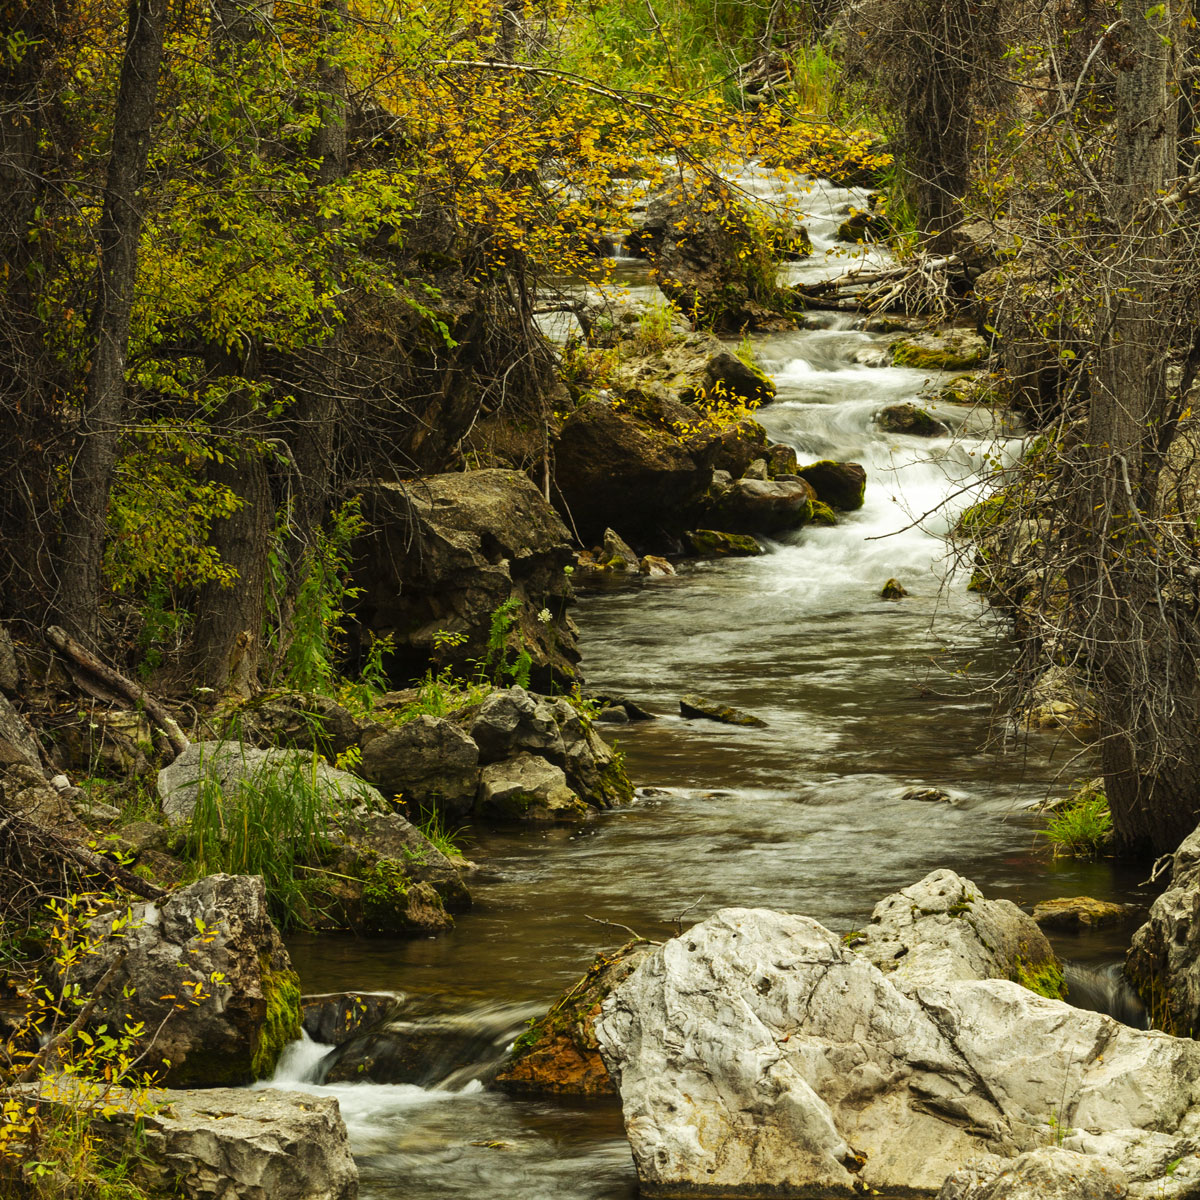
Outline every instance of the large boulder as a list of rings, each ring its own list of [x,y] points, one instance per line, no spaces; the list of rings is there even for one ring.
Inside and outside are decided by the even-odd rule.
[[[226,798],[232,796],[241,788],[252,788],[269,779],[286,782],[297,777],[314,788],[333,805],[364,803],[381,808],[385,806],[382,795],[361,778],[330,766],[310,752],[281,749],[264,749],[236,741],[206,741],[193,743],[168,766],[159,772],[156,786],[165,819],[169,825],[182,825],[191,819],[203,785],[216,786]]]
[[[603,1002],[614,988],[623,982],[650,952],[650,943],[642,939],[628,943],[618,949],[598,954],[584,976],[558,998],[549,1011],[516,1040],[493,1082],[499,1089],[516,1094],[599,1095],[616,1093],[600,1055],[593,1027]]]
[[[1062,994],[1062,969],[1037,922],[1008,899],[985,899],[975,884],[944,868],[878,902],[873,911],[870,923],[855,941],[858,951],[905,990],[925,983],[940,985],[954,981],[1000,979],[1039,984],[1038,990]]]
[[[390,798],[400,798],[414,814],[422,810],[436,811],[454,821],[470,813],[477,789],[479,752],[475,742],[450,721],[423,713],[398,728],[390,729],[370,739],[363,748],[361,767],[364,776]]]
[[[171,1087],[207,1087],[243,1084],[270,1075],[284,1046],[300,1035],[299,981],[268,911],[262,877],[217,874],[203,878],[157,903],[143,902],[100,912],[88,926],[97,948],[74,964],[65,983],[96,1000],[90,1025],[122,1030],[132,1010],[144,1032],[137,1040],[145,1068]]]
[[[764,480],[744,478],[732,481],[718,488],[714,486],[708,505],[707,520],[716,528],[733,533],[777,533],[800,527],[813,518],[816,496],[813,488],[804,479],[778,480]]]
[[[130,1169],[131,1179],[152,1195],[167,1195],[185,1200],[352,1200],[358,1195],[358,1176],[337,1099],[290,1091],[219,1088],[203,1091],[154,1090],[149,1105],[142,1096],[109,1086],[90,1094],[84,1082],[67,1076],[41,1087],[40,1101],[93,1113],[92,1130]]]
[[[764,910],[726,909],[656,949],[607,1000],[594,1027],[602,1056],[619,1089],[640,1183],[654,1196],[847,1196],[867,1190],[932,1195],[962,1163],[994,1157],[1008,1159],[1058,1140],[1068,1149],[1115,1159],[1133,1182],[1166,1182],[1171,1158],[1193,1153],[1200,1126],[1200,1044],[1122,1027],[1105,1015],[1079,1010],[1002,979],[914,983],[904,990],[812,919]]]
[[[776,385],[763,371],[745,362],[729,350],[724,349],[712,356],[705,367],[703,383],[704,399],[710,403],[743,404],[753,406],[768,404],[775,399]]]
[[[1140,994],[1154,1026],[1179,1036],[1194,1037],[1200,1030],[1200,832],[1200,827],[1180,844],[1173,857],[1171,884],[1152,904],[1148,919],[1134,935],[1126,959],[1126,975]]]
[[[523,649],[532,657],[532,677],[543,687],[573,683],[579,657],[576,628],[566,612],[574,597],[564,568],[574,561],[568,531],[537,487],[518,471],[492,469],[428,477],[406,485],[377,481],[364,490],[363,503],[369,531],[352,546],[354,583],[360,590],[352,633],[364,655],[374,636],[391,636],[394,648],[388,667],[398,677],[415,678],[432,662],[468,675],[487,656],[494,615],[506,603],[515,602],[505,647],[513,658]]]
[[[332,758],[357,745],[368,723],[359,719],[348,709],[329,697],[314,693],[269,692],[233,711],[233,721],[241,738],[263,748],[278,747],[311,750]]]
[[[670,413],[664,421],[600,399],[585,402],[565,421],[554,447],[556,496],[586,544],[599,541],[606,527],[616,527],[636,540],[684,522],[712,478],[712,466],[698,460],[669,422]],[[688,421],[696,421],[696,414],[680,404],[679,429]]]

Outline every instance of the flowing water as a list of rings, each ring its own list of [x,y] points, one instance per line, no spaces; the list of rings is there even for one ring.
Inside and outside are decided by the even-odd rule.
[[[1090,765],[1049,734],[1014,744],[993,721],[990,685],[1004,665],[998,626],[948,563],[944,535],[975,494],[983,455],[1012,452],[1016,433],[952,405],[938,411],[955,435],[933,440],[882,434],[872,421],[880,406],[916,397],[937,381],[918,371],[874,365],[887,339],[837,319],[820,328],[759,337],[755,350],[778,384],[778,399],[758,415],[773,438],[795,445],[802,462],[824,457],[861,462],[869,473],[866,505],[833,528],[810,528],[785,536],[759,558],[701,564],[634,590],[585,595],[577,611],[589,685],[634,696],[659,717],[617,730],[633,778],[646,789],[634,805],[573,828],[478,833],[473,909],[449,936],[419,941],[293,938],[290,946],[306,990],[399,989],[410,996],[413,1013],[447,1015],[477,1031],[469,1052],[426,1085],[317,1085],[324,1048],[306,1042],[293,1047],[275,1082],[338,1096],[369,1198],[616,1200],[637,1191],[616,1103],[519,1102],[484,1090],[478,1079],[518,1032],[585,968],[595,950],[624,941],[626,927],[660,938],[724,905],[770,906],[810,914],[838,931],[862,924],[878,898],[940,866],[952,867],[992,895],[1026,904],[1061,895],[1138,898],[1137,877],[1118,877],[1111,865],[1051,861],[1037,846],[1030,806]],[[1093,1005],[1111,1003],[1120,985],[1104,966],[1119,958],[1129,930],[1058,943]],[[825,259],[841,207],[864,196],[828,187],[807,200],[816,255],[792,270],[798,278],[836,273],[846,264]],[[744,729],[678,717],[678,697],[697,690],[763,717],[766,728]],[[910,592],[907,600],[883,601],[878,591],[893,576]],[[915,786],[940,788],[948,798],[932,803],[904,796]],[[760,174],[748,181],[760,194],[770,186]]]

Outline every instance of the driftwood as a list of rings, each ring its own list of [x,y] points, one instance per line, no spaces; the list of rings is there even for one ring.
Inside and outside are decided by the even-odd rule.
[[[949,287],[949,277],[956,271],[962,271],[964,264],[957,255],[933,257],[919,253],[912,259],[896,267],[867,272],[861,265],[833,278],[810,284],[795,285],[790,291],[802,307],[844,311],[877,312],[899,310],[911,313],[926,312],[945,313],[958,304]]]
[[[191,743],[175,720],[161,703],[139,685],[105,664],[58,626],[49,626],[45,632],[47,641],[84,671],[93,676],[108,692],[116,694],[135,706],[139,706],[165,735],[175,755],[183,753]],[[102,694],[101,699],[109,698]]]
[[[35,846],[42,852],[70,862],[93,873],[101,875],[136,895],[148,900],[157,901],[167,896],[167,891],[135,874],[119,864],[92,851],[72,838],[61,834],[19,813],[0,807],[0,841],[20,839]]]

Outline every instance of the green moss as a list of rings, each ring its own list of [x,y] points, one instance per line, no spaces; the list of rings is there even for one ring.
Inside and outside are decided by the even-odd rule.
[[[956,529],[956,534],[973,539],[978,539],[986,533],[998,527],[1006,516],[1009,503],[1008,497],[1002,492],[968,507],[959,519]]]
[[[266,1003],[266,1011],[251,1065],[252,1078],[259,1079],[268,1077],[273,1071],[284,1048],[300,1036],[302,1016],[300,1001],[301,991],[298,975],[291,969],[273,970],[270,961],[265,956],[260,959],[263,992]]]
[[[754,556],[764,554],[763,549],[751,535],[728,533],[714,530],[700,529],[687,532],[684,536],[694,554],[704,557]]]
[[[635,790],[626,770],[624,753],[614,750],[611,760],[599,769],[601,793],[607,805],[617,806],[632,802]]]
[[[914,342],[901,341],[892,348],[892,359],[895,366],[926,370],[962,371],[979,365],[986,359],[986,353],[975,349],[964,350],[948,345],[937,348],[918,344]]]
[[[811,503],[811,512],[809,523],[820,526],[836,526],[838,522],[835,512],[830,506],[818,500]]]
[[[1066,998],[1067,987],[1061,965],[1054,958],[1035,964],[1018,957],[1015,982],[1043,997],[1062,1000]]]

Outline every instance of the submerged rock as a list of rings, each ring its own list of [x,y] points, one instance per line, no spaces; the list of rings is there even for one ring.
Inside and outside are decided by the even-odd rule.
[[[1011,1159],[1061,1138],[1066,1149],[1114,1159],[1133,1183],[1167,1184],[1173,1158],[1192,1154],[1200,1127],[1200,1044],[1126,1028],[1110,1018],[1043,997],[1007,980],[952,979],[940,984],[887,976],[810,918],[762,910],[726,909],[652,951],[635,973],[611,994],[594,1026],[601,1053],[619,1091],[641,1187],[657,1197],[852,1196],[867,1191],[934,1194],[953,1171],[974,1160]]]
[[[516,1041],[493,1082],[504,1091],[521,1094],[589,1095],[612,1094],[616,1091],[600,1056],[593,1025],[608,994],[631,974],[651,950],[649,941],[631,941],[617,950],[598,954],[584,977],[564,993],[544,1017],[534,1023]]]
[[[690,719],[706,719],[732,725],[750,727],[765,727],[767,723],[758,717],[695,693],[691,693],[681,698],[679,702],[681,716]]]
[[[886,600],[892,601],[906,598],[909,594],[906,588],[895,578],[889,578],[884,585],[880,592],[880,598]]]
[[[1098,900],[1087,896],[1059,898],[1041,902],[1033,909],[1033,920],[1042,927],[1055,930],[1076,932],[1082,929],[1118,924],[1125,919],[1132,909],[1130,905]]]
[[[748,534],[729,533],[715,530],[699,529],[686,532],[684,537],[693,553],[700,557],[737,557],[762,555],[765,551],[756,539]]]
[[[303,995],[301,999],[303,1029],[313,1041],[326,1045],[339,1046],[367,1029],[380,1023],[400,1006],[404,999],[403,994],[395,992],[367,992],[353,991]]]
[[[146,1033],[137,1040],[145,1068],[173,1087],[206,1087],[241,1084],[270,1075],[284,1046],[300,1035],[299,981],[268,911],[262,877],[218,874],[206,877],[178,891],[159,903],[144,902],[103,911],[88,926],[98,948],[71,967],[70,982],[97,1000],[90,1026],[123,1029],[132,1006]]]
[[[884,432],[906,434],[913,436],[928,437],[944,436],[948,431],[947,427],[924,409],[912,403],[902,403],[885,407],[876,414],[876,423]]]

